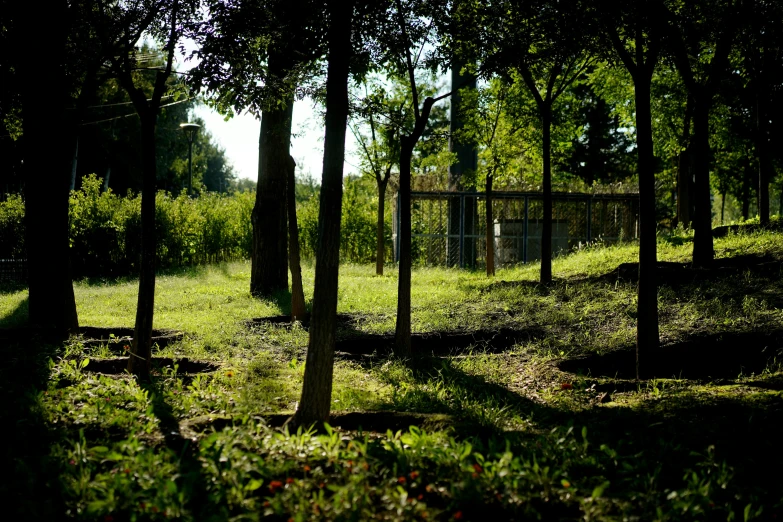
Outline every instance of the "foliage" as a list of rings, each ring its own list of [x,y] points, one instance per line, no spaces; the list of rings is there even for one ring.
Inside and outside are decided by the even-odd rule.
[[[156,210],[156,228],[158,236],[157,263],[161,269],[237,259],[248,257],[251,250],[250,214],[254,200],[253,193],[246,192],[228,196],[208,192],[193,200],[184,195],[176,197],[161,191],[157,195]],[[70,210],[72,264],[75,275],[108,277],[135,273],[138,269],[141,227],[140,218],[140,196],[119,197],[111,191],[101,192],[101,182],[96,176],[88,176],[83,181],[82,189],[72,192]]]

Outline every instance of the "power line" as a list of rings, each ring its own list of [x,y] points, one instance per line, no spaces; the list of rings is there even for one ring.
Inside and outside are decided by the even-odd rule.
[[[135,116],[139,114],[135,112],[124,115],[119,116],[96,121],[83,123],[79,126],[84,126],[102,123]],[[168,104],[162,105],[158,108],[160,109],[187,102],[194,100],[196,98],[187,98],[189,99],[173,102]]]

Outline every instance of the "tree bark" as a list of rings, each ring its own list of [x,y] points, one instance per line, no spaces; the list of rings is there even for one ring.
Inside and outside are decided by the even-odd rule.
[[[377,222],[376,247],[376,275],[383,276],[385,256],[385,196],[389,178],[387,176],[385,180],[377,180],[378,196]]]
[[[650,98],[650,91],[652,71],[651,65],[649,74],[638,73],[634,81],[635,95],[639,183],[640,201],[640,213],[639,234],[640,240],[637,320],[636,374],[638,379],[642,378],[644,367],[644,357],[659,347],[659,332],[657,298],[657,225],[655,213],[655,179]]]
[[[543,135],[543,222],[541,242],[541,256],[540,279],[540,283],[550,283],[552,279],[552,186],[551,159],[551,105],[545,102],[540,107]]]
[[[295,170],[296,164],[293,158],[289,156],[287,187],[288,231],[289,235],[289,261],[292,280],[291,289],[291,313],[292,321],[303,320],[305,316],[306,311],[302,280],[297,217],[295,192],[296,188]]]
[[[155,142],[157,111],[150,109],[141,114],[141,147],[143,175],[141,210],[141,260],[134,337],[128,364],[128,371],[142,379],[148,379],[151,368],[152,333],[153,328],[155,285],[156,246],[155,217],[156,178],[157,172]]]
[[[252,212],[253,246],[251,273],[251,295],[266,297],[288,289],[288,269],[286,214],[286,198],[281,196],[286,190],[294,99],[292,94],[286,97],[284,107],[265,111],[262,114],[259,148],[258,180],[255,206]],[[277,60],[270,56],[270,68],[274,70],[274,75],[281,76],[285,74],[285,69],[274,64]]]
[[[319,214],[319,234],[313,303],[308,350],[301,400],[292,422],[295,426],[304,426],[317,422],[327,422],[330,413],[333,372],[338,280],[341,209],[346,127],[349,107],[348,100],[348,79],[351,54],[351,37],[353,13],[353,0],[332,0],[329,4],[329,40],[323,170]]]
[[[428,97],[424,102],[420,115],[416,118],[416,122],[411,135],[402,135],[400,141],[401,145],[400,160],[400,183],[398,201],[400,206],[399,213],[399,219],[400,227],[398,231],[400,250],[398,269],[398,296],[394,352],[398,357],[409,357],[411,353],[411,271],[412,267],[411,250],[411,207],[410,203],[411,169],[411,163],[414,149],[416,144],[421,137],[427,124],[431,110],[435,100]]]
[[[398,295],[394,352],[397,356],[408,357],[412,354],[411,343],[411,272],[412,268],[411,249],[411,220],[410,201],[411,165],[412,153],[415,146],[415,139],[404,134],[401,138],[400,169],[400,183],[398,196],[399,214],[399,230]]]
[[[692,115],[692,99],[689,95],[686,104],[685,119],[683,131],[682,142],[684,149],[679,155],[678,162],[677,193],[677,213],[678,223],[685,227],[690,227],[692,220],[692,205],[691,198],[693,179],[692,165],[690,141],[691,137],[690,131]]]
[[[26,242],[28,266],[28,307],[30,324],[53,329],[59,334],[77,333],[79,327],[70,269],[69,250],[69,211],[68,140],[52,134],[52,128],[69,128],[64,103],[68,94],[60,90],[66,83],[62,65],[65,59],[66,33],[64,23],[68,7],[65,1],[56,1],[46,16],[42,16],[36,3],[23,3],[20,7],[18,25],[19,45],[28,51],[17,65],[21,82],[22,123],[23,127],[22,148],[24,161]],[[27,56],[46,56],[51,66],[44,68]]]
[[[693,265],[697,267],[706,267],[710,265],[714,256],[712,229],[712,208],[710,183],[709,114],[711,102],[711,95],[704,93],[695,98],[694,117],[694,133],[693,137],[694,149],[694,161],[695,189],[694,193],[695,213],[693,217],[694,238],[693,255]]]
[[[486,270],[487,276],[491,277],[495,275],[494,237],[494,223],[492,203],[492,196],[493,174],[489,173],[486,177],[485,197],[486,223]]]
[[[774,166],[773,166],[769,140],[769,118],[767,108],[767,96],[764,94],[757,94],[757,100],[756,115],[757,119],[756,140],[756,150],[759,172],[758,205],[758,212],[760,224],[764,226],[768,225],[770,220],[770,199],[769,186],[770,182],[774,176]]]

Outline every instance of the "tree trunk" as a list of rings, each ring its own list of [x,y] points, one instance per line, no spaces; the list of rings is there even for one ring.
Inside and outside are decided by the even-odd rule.
[[[550,283],[552,279],[552,186],[551,159],[551,105],[546,103],[540,106],[543,135],[543,222],[541,242],[541,256],[540,283]]]
[[[400,226],[398,232],[399,237],[400,253],[398,267],[398,296],[394,352],[398,357],[409,357],[411,353],[411,271],[412,267],[411,250],[411,199],[410,195],[411,175],[411,163],[414,149],[416,144],[421,137],[427,124],[434,100],[428,97],[424,102],[422,110],[416,121],[413,131],[410,136],[406,135],[401,136],[399,193],[398,197]]]
[[[691,198],[693,179],[690,139],[690,129],[693,105],[692,98],[689,96],[687,100],[682,142],[684,149],[679,155],[678,168],[677,191],[677,213],[678,223],[685,227],[690,227],[692,220],[692,203]]]
[[[400,168],[400,181],[398,197],[399,213],[399,227],[398,231],[399,241],[398,282],[398,296],[394,352],[398,357],[409,357],[411,353],[411,273],[412,266],[411,251],[411,216],[410,203],[411,161],[415,141],[411,136],[403,135],[401,139]]]
[[[289,244],[289,261],[292,280],[291,291],[291,313],[292,321],[303,320],[306,313],[301,271],[298,228],[296,206],[296,199],[295,195],[296,185],[295,172],[296,164],[293,158],[289,155],[289,163],[287,185],[287,197]]]
[[[486,213],[486,270],[487,276],[495,276],[494,237],[494,222],[492,204],[492,194],[493,174],[489,173],[486,177],[485,199]]]
[[[726,190],[724,188],[721,193],[721,215],[720,220],[722,226],[724,222],[725,208]]]
[[[751,169],[750,165],[746,163],[743,168],[743,173],[741,193],[741,209],[743,220],[748,220],[750,216],[751,182]]]
[[[637,318],[636,374],[638,380],[643,374],[645,356],[659,347],[659,332],[657,298],[657,246],[655,206],[655,179],[650,98],[651,72],[649,75],[638,74],[635,80],[635,95],[637,138],[639,184],[640,200],[639,236],[640,240]]]
[[[385,196],[388,183],[388,177],[385,181],[378,181],[377,183],[379,202],[378,200],[377,219],[377,232],[376,255],[376,275],[383,276],[385,255],[385,231],[384,227],[385,223]]]
[[[333,373],[337,302],[342,190],[346,127],[349,107],[348,98],[348,79],[351,54],[351,41],[353,2],[349,0],[332,0],[329,4],[329,43],[326,98],[325,132],[323,170],[319,214],[319,233],[313,303],[308,350],[301,400],[292,422],[296,426],[305,426],[317,421],[326,422],[330,413]]]
[[[759,170],[758,207],[758,212],[760,224],[764,226],[769,224],[770,218],[770,201],[769,186],[770,182],[774,176],[774,168],[771,155],[769,141],[769,118],[766,105],[766,96],[757,94],[757,113],[756,146],[756,152]]]
[[[695,189],[694,193],[695,213],[693,218],[694,228],[693,265],[697,267],[706,267],[711,264],[714,256],[712,230],[712,209],[710,183],[709,115],[710,105],[709,95],[705,93],[695,99],[694,116],[694,159]]]
[[[68,139],[52,135],[52,128],[67,129],[73,122],[69,123],[63,102],[68,94],[60,90],[66,83],[62,66],[65,56],[66,37],[62,20],[66,19],[67,2],[54,2],[46,16],[42,16],[36,3],[22,3],[17,27],[20,47],[28,51],[18,64],[23,122],[22,148],[24,161],[22,169],[24,175],[26,242],[28,266],[28,307],[30,324],[46,328],[54,328],[58,335],[77,333],[79,327],[70,269],[69,234],[69,178],[68,173],[69,160]],[[46,56],[51,67],[42,68],[35,60],[30,60],[26,56]],[[41,100],[52,100],[48,104]]]
[[[146,113],[140,115],[141,123],[141,148],[143,172],[143,179],[141,209],[141,257],[136,316],[134,334],[128,366],[128,371],[142,379],[148,379],[151,368],[151,355],[155,289],[156,242],[155,223],[156,171],[156,152],[155,148],[156,112],[149,109]]]
[[[277,292],[288,290],[286,208],[286,198],[281,196],[285,191],[289,157],[294,99],[292,94],[285,98],[285,106],[263,112],[259,142],[259,157],[258,180],[255,206],[252,212],[253,244],[251,275],[251,294],[255,296],[270,296]],[[284,70],[277,68],[276,72],[280,75],[284,75]],[[270,69],[274,62],[270,57]]]

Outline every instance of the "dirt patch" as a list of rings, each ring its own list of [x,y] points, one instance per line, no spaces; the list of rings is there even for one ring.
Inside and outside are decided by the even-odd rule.
[[[191,360],[186,358],[175,359],[164,357],[152,357],[152,363],[153,369],[172,368],[176,365],[178,374],[188,375],[211,372],[219,369],[220,365],[211,362]],[[128,357],[118,357],[120,358],[90,359],[85,369],[86,371],[110,375],[116,375],[125,373],[128,363]]]
[[[365,411],[363,412],[335,412],[330,416],[329,425],[340,430],[372,432],[384,434],[389,430],[395,432],[400,430],[405,431],[414,426],[433,431],[443,430],[454,425],[454,420],[450,415],[442,414],[430,414],[410,412],[378,411]],[[209,429],[221,430],[226,427],[233,425],[234,419],[229,416],[203,416],[187,420],[182,423],[183,432],[190,430],[197,432],[203,432]],[[257,416],[271,427],[283,427],[290,419],[293,414],[287,413],[279,414],[265,414]]]
[[[759,374],[771,364],[782,361],[783,355],[783,330],[770,332],[729,333],[695,336],[685,341],[664,346],[642,358],[642,376],[647,378],[722,379],[734,379],[741,375]],[[560,361],[557,365],[560,370],[578,374],[613,378],[634,379],[636,358],[635,347],[600,355],[594,355]]]

